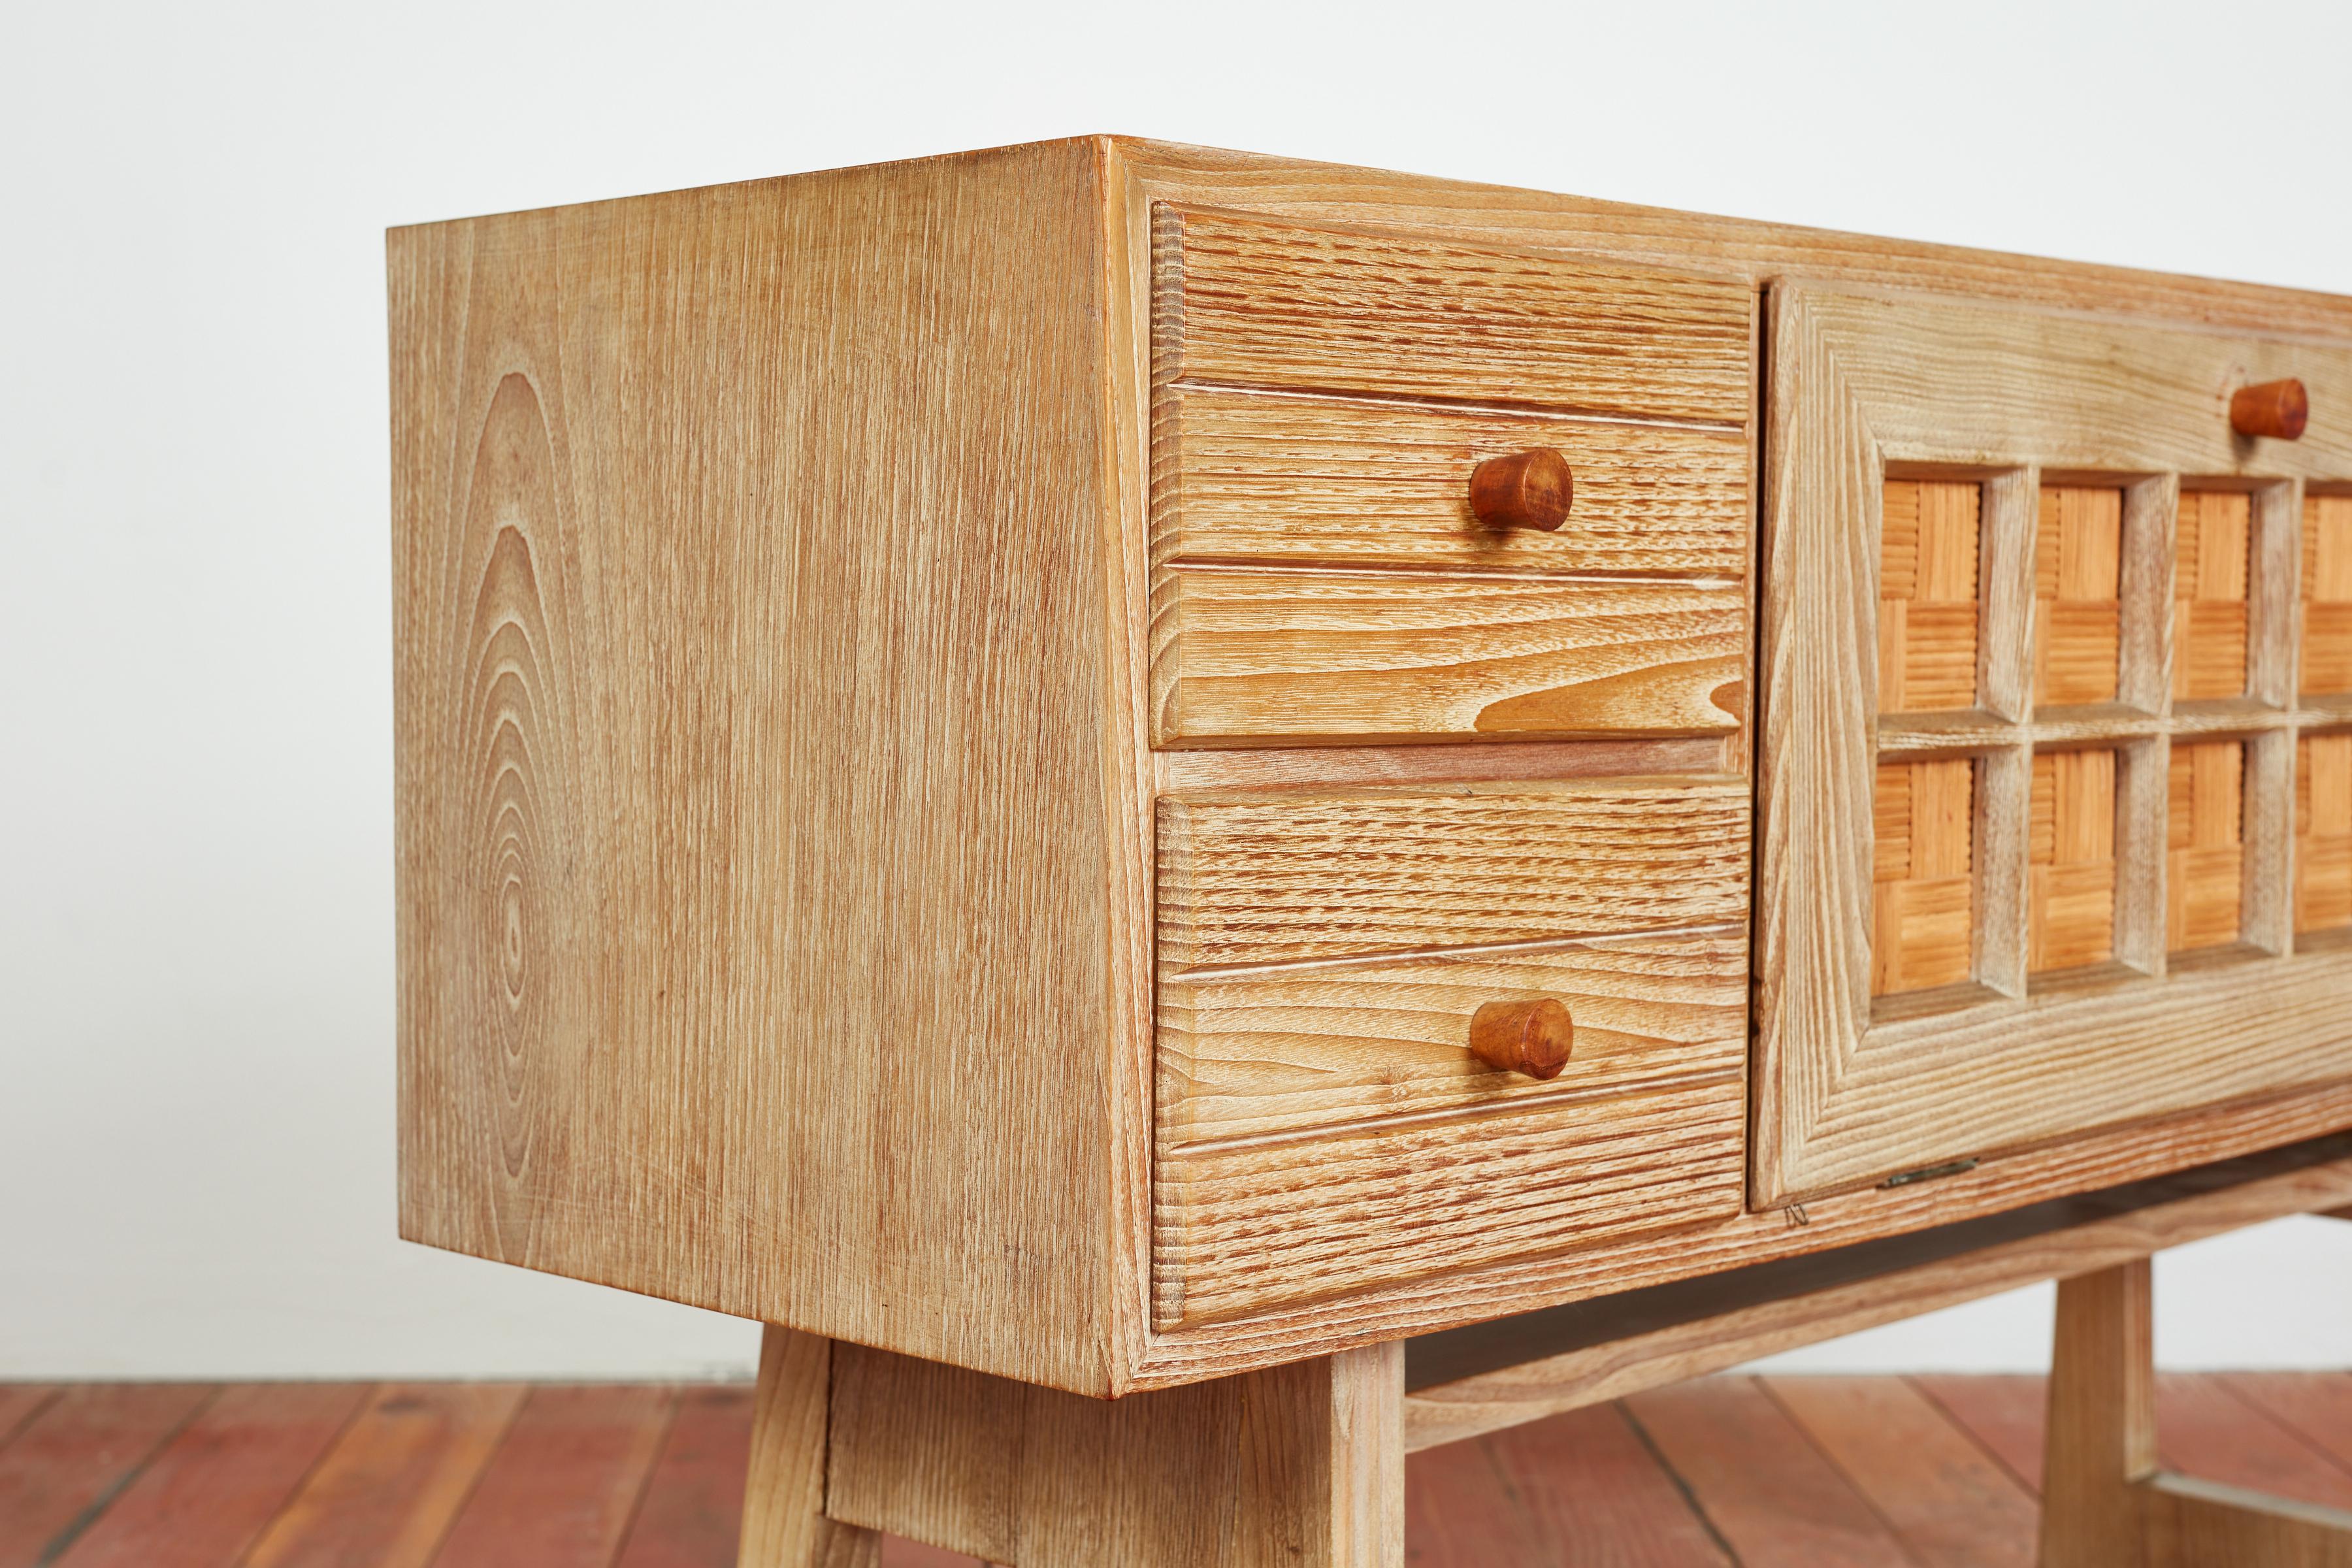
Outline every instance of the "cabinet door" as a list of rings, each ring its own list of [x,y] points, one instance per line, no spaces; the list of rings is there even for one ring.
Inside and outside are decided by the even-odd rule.
[[[1965,302],[1783,286],[1773,290],[1762,616],[1754,1196],[1776,1204],[2107,1126],[2352,1076],[2352,350],[2144,327]],[[2311,420],[2299,441],[2238,435],[2231,409],[2238,388],[2293,377],[2308,386]]]

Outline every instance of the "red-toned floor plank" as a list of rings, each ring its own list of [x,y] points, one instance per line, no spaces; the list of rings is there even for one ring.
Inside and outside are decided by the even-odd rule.
[[[2352,1467],[2352,1372],[2299,1373],[2228,1373],[2222,1381],[2231,1391],[2279,1420],[2341,1464]]]
[[[2040,1493],[2046,1420],[2047,1379],[2038,1374],[1947,1375],[1918,1375],[1908,1380],[1943,1410],[2037,1499]]]
[[[880,1568],[981,1568],[981,1559],[890,1536],[884,1536],[880,1553]]]
[[[2034,1496],[1923,1393],[1897,1377],[1790,1377],[1766,1379],[1766,1388],[1893,1528],[1914,1559],[1929,1568],[2032,1568],[2038,1554],[2039,1510]]]
[[[427,1568],[515,1415],[526,1390],[514,1384],[414,1384],[377,1387],[281,1513],[268,1527],[240,1568]]]
[[[5,1448],[8,1443],[58,1392],[53,1384],[0,1384],[0,1448]]]
[[[663,1386],[625,1385],[592,1387],[541,1386],[530,1393],[436,1558],[435,1568],[510,1568],[526,1561],[533,1568],[609,1568],[630,1524],[667,1433],[676,1400],[676,1391]]]
[[[1891,1529],[1753,1377],[1714,1377],[1637,1395],[1624,1404],[1745,1568],[1888,1568],[1909,1562]]]
[[[1580,1410],[1484,1437],[1499,1471],[1525,1501],[1539,1537],[1549,1544],[1545,1561],[1628,1568],[1688,1568],[1692,1565],[1729,1565],[1729,1558],[1622,1409],[1613,1405]]]
[[[1498,1466],[1489,1443],[1473,1438],[1412,1454],[1407,1462],[1407,1562],[1418,1568],[1480,1568],[1484,1565],[1544,1562],[1546,1546],[1525,1499]]]
[[[22,1568],[46,1560],[75,1538],[166,1441],[215,1394],[212,1386],[184,1384],[90,1384],[65,1389],[31,1416],[0,1456],[0,1568]]]
[[[237,1561],[298,1489],[354,1414],[365,1391],[360,1384],[243,1384],[225,1389],[173,1438],[59,1560],[56,1568],[220,1568]]]
[[[2158,1378],[2158,1453],[2166,1468],[2197,1478],[2337,1509],[2352,1509],[2352,1469],[2230,1389],[2223,1378],[2210,1373],[2168,1373]]]
[[[614,1568],[733,1568],[743,1506],[753,1394],[745,1387],[689,1389],[679,1395],[676,1414]]]

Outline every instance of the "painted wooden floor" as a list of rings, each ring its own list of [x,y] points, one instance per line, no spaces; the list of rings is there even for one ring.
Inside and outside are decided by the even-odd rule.
[[[740,1387],[252,1384],[0,1386],[0,1568],[731,1568],[750,1423],[750,1391]],[[1720,1377],[1417,1455],[1410,1462],[1410,1561],[1435,1568],[1586,1564],[1841,1568],[1890,1563],[1973,1568],[2032,1563],[2042,1421],[2040,1378]],[[2352,1509],[2352,1373],[2175,1375],[2164,1380],[2160,1410],[2164,1462],[2189,1474]],[[894,1541],[885,1568],[968,1568],[974,1560]]]

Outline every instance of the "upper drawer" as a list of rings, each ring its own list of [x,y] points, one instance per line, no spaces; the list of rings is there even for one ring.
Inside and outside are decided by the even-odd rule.
[[[1154,209],[1154,381],[1339,391],[1420,398],[1495,403],[1739,426],[1749,416],[1755,297],[1744,283],[1450,242],[1305,226],[1165,205]]]
[[[1160,393],[1154,437],[1151,534],[1154,563],[1256,563],[1711,578],[1738,604],[1748,566],[1749,447],[1744,431],[1563,416],[1531,410],[1445,407],[1335,396],[1259,394],[1228,389],[1170,387]],[[1483,460],[1542,447],[1564,457],[1573,479],[1573,500],[1565,521],[1553,530],[1483,526],[1470,508],[1470,478]]]

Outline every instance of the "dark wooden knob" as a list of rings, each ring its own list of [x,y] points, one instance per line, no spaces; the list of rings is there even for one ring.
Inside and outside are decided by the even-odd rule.
[[[2309,403],[2306,389],[2300,380],[2292,378],[2242,387],[2233,394],[2231,404],[2231,423],[2237,434],[2293,441],[2301,438],[2308,421]]]
[[[1528,1001],[1487,1003],[1477,1009],[1471,1022],[1469,1048],[1480,1060],[1494,1069],[1520,1073],[1540,1080],[1557,1077],[1572,1056],[1574,1027],[1569,1008],[1555,998]]]
[[[1552,531],[1559,527],[1570,512],[1573,492],[1572,472],[1565,458],[1557,450],[1539,448],[1485,460],[1475,468],[1470,482],[1470,505],[1475,517],[1485,526]]]

